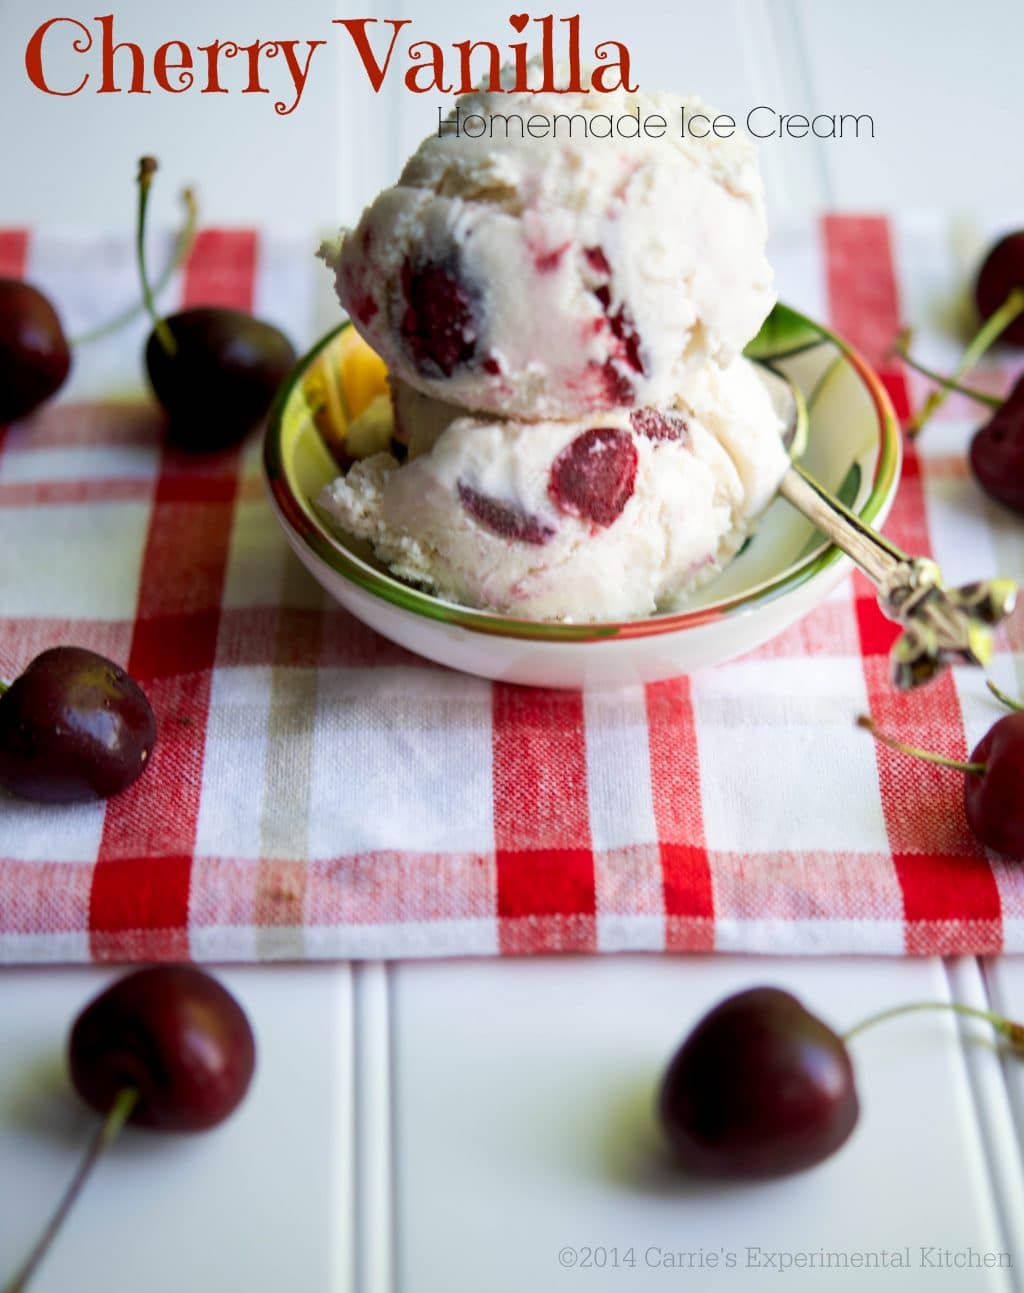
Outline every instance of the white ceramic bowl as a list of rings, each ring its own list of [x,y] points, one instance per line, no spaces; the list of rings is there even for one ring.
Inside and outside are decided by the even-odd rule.
[[[654,681],[687,673],[749,651],[779,633],[821,602],[848,571],[850,561],[780,497],[768,508],[751,542],[721,574],[694,594],[680,610],[638,620],[570,625],[515,619],[447,602],[397,580],[376,560],[364,542],[335,535],[319,516],[312,501],[339,470],[320,430],[359,412],[384,382],[382,368],[344,323],[301,360],[282,388],[270,416],[264,450],[265,470],[274,510],[294,551],[322,586],[350,612],[385,637],[442,664],[490,678],[531,685],[574,688]],[[778,305],[746,353],[784,373],[803,390],[810,418],[803,463],[867,523],[881,525],[895,495],[901,460],[899,429],[885,390],[864,360],[833,333],[785,306]],[[332,408],[326,409],[322,376],[328,367],[334,375]]]

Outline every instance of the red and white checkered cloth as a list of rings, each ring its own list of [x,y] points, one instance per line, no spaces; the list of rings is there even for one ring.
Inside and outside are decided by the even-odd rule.
[[[984,852],[963,821],[960,774],[918,764],[877,746],[853,722],[863,709],[912,742],[963,757],[1000,713],[977,671],[959,670],[911,696],[890,691],[886,654],[894,634],[859,575],[784,636],[733,664],[658,685],[583,695],[497,685],[444,670],[380,639],[326,599],[289,553],[263,496],[257,444],[203,461],[162,450],[159,418],[141,395],[143,323],[78,351],[73,381],[55,407],[0,434],[0,676],[12,677],[46,646],[80,642],[127,664],[153,700],[161,732],[149,772],[108,805],[52,807],[0,800],[0,959],[13,963],[190,958],[215,961],[649,949],[920,954],[1024,950],[1024,868]],[[900,323],[933,324],[918,346],[934,364],[951,366],[960,342],[937,324],[969,273],[943,220],[833,216],[780,229],[772,247],[782,297],[831,323],[878,365],[899,410],[920,394],[884,355]],[[1024,579],[1024,522],[983,498],[962,456],[976,411],[953,400],[908,458],[888,533],[912,553],[934,553],[954,583],[999,572]],[[204,234],[174,292],[185,302],[235,304],[275,320],[303,347],[330,323],[326,279],[305,246],[282,245],[245,230]],[[129,244],[0,231],[0,275],[26,274],[56,299],[72,334],[108,316],[136,295]],[[993,676],[1014,693],[1024,684],[1024,620],[1003,632]],[[990,368],[980,378],[1000,390],[1010,373]]]

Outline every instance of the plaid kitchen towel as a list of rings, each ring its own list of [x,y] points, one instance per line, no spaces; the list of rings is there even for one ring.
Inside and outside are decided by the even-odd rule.
[[[893,627],[879,615],[869,584],[855,575],[801,623],[743,659],[684,679],[586,695],[491,684],[437,667],[379,638],[326,598],[289,552],[264,497],[257,444],[201,460],[162,447],[160,419],[144,395],[139,364],[145,322],[133,326],[77,350],[73,380],[56,405],[0,433],[0,676],[13,677],[43,648],[68,641],[124,661],[152,698],[161,730],[150,769],[127,793],[106,804],[54,808],[0,799],[0,959],[13,962],[338,958],[624,950],[930,954],[1024,950],[1024,873],[1019,862],[986,854],[964,824],[960,776],[879,748],[853,722],[861,710],[913,743],[963,757],[1000,713],[977,670],[957,669],[923,691],[897,696],[886,681]],[[900,323],[917,321],[921,356],[950,368],[961,345],[949,312],[992,225],[954,229],[940,217],[833,216],[787,225],[772,240],[780,296],[837,328],[878,367],[899,412],[921,393],[886,353]],[[953,399],[908,455],[888,534],[912,553],[934,553],[953,583],[997,573],[1024,578],[1024,521],[985,499],[965,468],[964,448],[977,411]],[[285,245],[250,231],[205,232],[167,300],[247,307],[281,325],[301,347],[332,323],[327,278],[306,246]],[[51,293],[73,335],[113,313],[136,294],[130,245],[17,230],[0,232],[0,275],[25,275]],[[1024,685],[1024,619],[1003,630],[992,675],[1009,691]],[[1012,373],[992,362],[977,378],[1002,391]]]

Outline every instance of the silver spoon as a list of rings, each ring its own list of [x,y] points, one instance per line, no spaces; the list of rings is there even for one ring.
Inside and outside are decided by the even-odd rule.
[[[946,589],[939,566],[931,559],[909,555],[859,518],[815,479],[799,462],[807,436],[807,410],[798,388],[779,371],[762,366],[760,370],[778,405],[789,408],[791,462],[778,489],[781,496],[807,518],[858,565],[876,587],[881,611],[904,628],[890,654],[893,684],[904,691],[934,679],[950,663],[966,663],[985,667],[993,654],[992,627],[1014,611],[1018,586],[1009,579],[997,578]]]

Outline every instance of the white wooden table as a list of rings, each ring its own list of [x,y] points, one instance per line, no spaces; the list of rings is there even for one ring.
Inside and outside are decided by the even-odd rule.
[[[185,1140],[128,1134],[99,1170],[34,1286],[41,1293],[296,1291],[315,1293],[507,1293],[616,1290],[1019,1290],[1024,1288],[1024,1060],[1000,1059],[988,1028],[934,1012],[883,1026],[854,1043],[864,1113],[849,1146],[819,1169],[775,1184],[695,1189],[664,1178],[651,1166],[651,1095],[668,1055],[696,1018],[724,993],[763,981],[787,986],[839,1028],[890,1004],[931,997],[1024,1011],[1024,964],[1017,962],[611,957],[229,969],[223,975],[251,1013],[261,1047],[258,1077],[243,1110],[217,1133]],[[1019,60],[1024,11],[1014,0],[824,3],[820,0],[737,0],[724,4],[595,1],[586,6],[586,32],[629,41],[645,83],[692,87],[733,112],[764,102],[792,112],[871,112],[877,124],[874,142],[771,141],[761,149],[773,213],[826,205],[880,209],[911,205],[1004,208],[1020,197],[1019,168],[1003,164],[1020,122]],[[237,97],[213,110],[196,99],[76,99],[71,133],[66,105],[27,88],[21,62],[25,39],[43,16],[36,0],[0,0],[0,117],[21,127],[0,132],[0,175],[19,178],[0,192],[0,224],[53,222],[56,158],[77,224],[105,229],[128,227],[126,158],[157,151],[171,175],[201,178],[207,219],[305,229],[351,217],[426,129],[422,102],[369,95],[339,51],[295,116],[275,121],[265,104]],[[68,1096],[59,1058],[69,1021],[110,972],[87,970],[11,970],[0,975],[0,1277],[23,1255],[73,1167],[90,1124]],[[122,35],[141,41],[321,37],[340,7],[327,0],[188,0],[174,7],[121,8]],[[403,6],[422,36],[440,40],[504,34],[508,11],[496,3]],[[823,1249],[855,1256],[908,1251],[909,1269],[766,1269]],[[971,1258],[1009,1254],[1010,1269],[942,1266]],[[368,151],[339,146],[338,121],[355,137],[381,141]],[[402,16],[403,5],[363,4],[359,13]]]
[[[1018,1291],[1024,1243],[1024,1175],[1021,1160],[1024,1060],[1001,1061],[989,1029],[938,1011],[882,1025],[853,1043],[863,1116],[848,1146],[818,1169],[777,1182],[699,1187],[672,1178],[659,1165],[651,1098],[668,1056],[709,1003],[729,992],[761,981],[784,985],[839,1027],[905,999],[1022,1002],[1022,963],[846,961],[624,956],[525,961],[230,969],[222,974],[252,1016],[260,1047],[258,1075],[242,1111],[213,1134],[178,1139],[131,1131],[101,1165],[37,1280],[38,1293],[246,1289],[250,1293],[288,1289],[349,1293],[678,1288],[761,1290],[776,1271],[759,1263],[825,1251],[846,1255],[908,1252],[909,1269],[788,1269],[782,1287],[804,1290],[880,1288]],[[5,1267],[25,1250],[72,1169],[91,1122],[68,1095],[59,1060],[69,1019],[110,975],[97,970],[24,970],[0,976],[0,1252]],[[971,1270],[935,1262],[1011,1261],[1013,1266]],[[719,1268],[678,1269],[719,1253]]]

